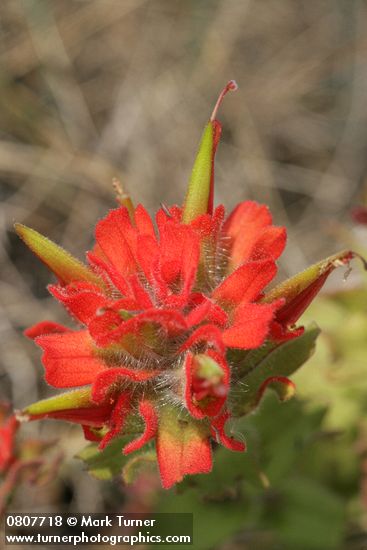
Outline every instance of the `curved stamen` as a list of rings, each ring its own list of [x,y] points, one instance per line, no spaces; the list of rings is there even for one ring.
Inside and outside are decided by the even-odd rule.
[[[235,91],[239,88],[235,80],[230,80],[223,89],[220,94],[213,110],[210,120],[211,121],[213,122],[216,118],[218,110],[226,94],[230,91]]]

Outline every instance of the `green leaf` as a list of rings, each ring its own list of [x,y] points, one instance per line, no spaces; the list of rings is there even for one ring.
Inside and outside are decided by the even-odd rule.
[[[233,370],[237,379],[243,378],[247,373],[251,371],[273,350],[279,345],[277,343],[269,341],[258,348],[246,351],[235,349],[229,349],[227,358],[229,363],[233,365]]]
[[[130,458],[123,468],[122,472],[122,476],[125,483],[129,484],[134,483],[139,476],[142,471],[150,470],[152,467],[156,467],[157,462],[157,458],[156,454],[155,449],[151,449],[144,452],[137,454]]]
[[[278,512],[277,523],[279,535],[286,549],[329,550],[334,550],[341,547],[344,531],[343,527],[344,511],[343,500],[331,491],[310,479],[296,476],[289,478],[285,481],[281,491],[281,498],[285,501]],[[270,518],[270,524],[274,524],[274,518]]]
[[[98,443],[93,443],[87,446],[75,456],[76,458],[81,459],[85,464],[89,473],[96,478],[102,480],[109,480],[121,473],[124,466],[128,461],[131,458],[122,454],[122,449],[131,438],[126,436],[115,439],[101,452],[98,448]]]
[[[309,359],[315,348],[315,342],[321,330],[315,325],[309,328],[303,335],[287,342],[269,351],[265,348],[262,356],[260,353],[258,362],[254,364],[254,357],[248,357],[248,361],[252,361],[250,371],[244,364],[243,367],[247,372],[234,386],[234,390],[231,395],[232,409],[233,416],[241,416],[247,414],[256,406],[258,391],[260,387],[269,377],[278,376],[288,377],[292,374]],[[239,394],[239,386],[240,390],[241,400]]]

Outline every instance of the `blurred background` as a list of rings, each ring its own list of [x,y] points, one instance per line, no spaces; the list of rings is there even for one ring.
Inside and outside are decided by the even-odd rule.
[[[221,88],[230,79],[236,79],[240,90],[227,98],[219,114],[224,129],[216,163],[216,202],[223,202],[228,210],[247,197],[269,204],[277,224],[287,225],[290,239],[279,270],[284,278],[345,246],[367,247],[366,232],[354,228],[349,211],[363,201],[367,166],[367,2],[363,0],[208,0],[2,0],[0,7],[0,191],[1,195],[0,368],[0,398],[11,400],[17,409],[50,393],[43,381],[39,351],[21,335],[24,328],[45,318],[64,323],[66,315],[45,289],[51,276],[14,235],[13,221],[23,222],[55,240],[81,259],[92,244],[94,223],[115,205],[111,179],[117,176],[136,202],[142,202],[152,214],[161,204],[182,203],[200,135]],[[367,450],[362,423],[366,405],[366,300],[358,271],[344,285],[340,272],[329,283],[335,297],[326,296],[309,316],[318,320],[328,337],[299,383],[300,400],[283,408],[269,399],[273,423],[268,433],[276,440],[278,414],[282,414],[283,430],[297,415],[310,423],[309,435],[323,433],[320,458],[300,457],[299,441],[305,426],[294,427],[295,438],[276,445],[279,453],[295,448],[294,461],[280,468],[275,493],[270,490],[271,477],[257,489],[252,505],[238,497],[238,511],[261,506],[262,512],[238,516],[209,540],[201,533],[195,548],[298,550],[367,549],[367,489],[365,457]],[[138,510],[154,501],[180,510],[179,495],[165,504],[151,479],[149,497],[124,488],[120,482],[102,482],[90,478],[72,456],[84,445],[78,429],[45,421],[41,426],[26,426],[25,432],[58,437],[67,459],[59,480],[43,491],[24,488],[16,496],[14,507],[20,509],[115,511],[122,505]],[[296,501],[277,519],[278,491],[284,490],[292,468],[303,468],[334,504],[300,487]],[[306,518],[320,498],[324,509],[335,509],[338,513],[307,524]],[[236,491],[214,498],[220,518],[227,498],[236,500]],[[244,428],[262,432],[262,412]],[[357,293],[350,301],[337,298],[347,286]],[[351,323],[343,348],[341,335],[334,332]],[[329,460],[341,453],[334,479]],[[188,491],[188,510],[200,497]],[[339,344],[338,353],[326,347],[333,337]],[[335,371],[353,373],[341,382]],[[274,454],[269,443],[266,461]]]

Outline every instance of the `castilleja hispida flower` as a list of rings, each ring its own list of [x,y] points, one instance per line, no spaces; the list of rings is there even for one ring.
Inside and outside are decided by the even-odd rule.
[[[157,213],[155,224],[143,206],[134,207],[128,197],[120,197],[120,206],[96,224],[96,246],[87,255],[88,265],[83,264],[33,230],[17,223],[16,230],[24,241],[56,275],[58,282],[49,287],[51,294],[61,303],[81,326],[75,330],[50,322],[41,322],[25,332],[42,348],[46,382],[56,388],[79,388],[30,406],[21,413],[25,419],[54,418],[80,423],[88,440],[97,441],[102,451],[114,438],[131,433],[131,440],[120,450],[127,455],[138,450],[150,441],[154,440],[163,487],[169,488],[188,474],[208,473],[212,467],[212,440],[236,451],[245,451],[244,443],[226,434],[226,423],[239,409],[231,392],[244,372],[244,362],[250,350],[261,348],[266,341],[270,350],[301,337],[303,329],[294,325],[335,266],[349,262],[352,252],[344,252],[314,266],[265,294],[265,289],[277,274],[276,262],[286,243],[286,228],[274,226],[267,207],[250,201],[242,202],[226,217],[223,205],[213,208],[214,156],[222,129],[215,115],[224,95],[237,87],[231,80],[221,93],[212,115],[204,131],[183,206],[162,207]],[[293,383],[281,373],[269,370],[259,381],[253,401],[254,406],[268,385],[282,387],[281,396],[285,397],[293,391]],[[235,398],[241,400],[241,393],[237,389]]]
[[[18,423],[14,415],[9,415],[9,405],[0,402],[0,476],[4,474],[14,461],[15,457],[14,451],[15,445],[15,438],[18,426]]]
[[[56,455],[50,460],[43,456],[48,449],[55,443],[28,438],[24,440],[17,441],[17,435],[19,424],[14,414],[11,414],[11,408],[8,403],[0,402],[0,517],[2,516],[17,486],[25,482],[39,485],[45,483],[50,480],[55,473],[61,460],[61,454]]]

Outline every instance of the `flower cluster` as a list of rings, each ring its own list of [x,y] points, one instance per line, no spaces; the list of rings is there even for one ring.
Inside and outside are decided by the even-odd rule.
[[[61,457],[60,453],[49,462],[41,455],[51,446],[51,442],[44,442],[34,439],[26,439],[21,441],[17,441],[17,435],[19,427],[19,423],[14,415],[10,412],[11,408],[8,403],[0,402],[0,516],[3,514],[10,499],[16,487],[25,480],[34,483],[47,482],[60,464]]]
[[[15,460],[15,455],[14,451],[15,447],[15,438],[18,426],[18,423],[14,415],[9,415],[9,405],[0,402],[0,475],[4,475],[4,474]]]
[[[28,407],[23,413],[28,419],[50,417],[80,423],[88,440],[98,441],[101,451],[115,438],[123,434],[136,432],[121,450],[126,455],[135,452],[154,439],[162,484],[168,489],[187,474],[208,473],[212,467],[211,439],[235,451],[244,451],[245,444],[227,435],[225,426],[232,413],[230,392],[236,381],[236,369],[248,350],[259,348],[266,341],[281,343],[300,336],[303,329],[293,326],[337,263],[346,263],[352,255],[348,252],[312,269],[291,284],[285,283],[266,295],[265,289],[277,274],[276,261],[285,247],[286,228],[274,226],[268,208],[251,201],[242,202],[226,217],[223,205],[213,209],[214,157],[220,134],[220,125],[216,118],[217,109],[225,93],[235,87],[232,80],[223,91],[203,135],[183,207],[163,207],[157,212],[155,224],[143,206],[133,207],[129,198],[121,198],[121,205],[96,224],[94,249],[87,254],[88,265],[83,264],[33,230],[17,224],[17,233],[55,274],[59,280],[48,289],[79,324],[77,331],[51,322],[41,322],[25,332],[42,348],[46,382],[56,388],[75,388],[72,391]],[[286,377],[268,376],[259,387],[259,397],[270,382],[293,386]]]

